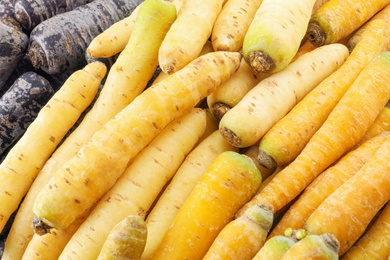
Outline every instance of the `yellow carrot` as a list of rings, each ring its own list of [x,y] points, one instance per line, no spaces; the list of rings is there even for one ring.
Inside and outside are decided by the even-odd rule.
[[[273,222],[273,210],[269,204],[261,204],[260,205],[256,205],[248,209],[241,217],[231,221],[224,227],[215,239],[203,259],[203,260],[220,259],[226,260],[230,259],[245,260],[251,260],[264,244],[269,231]]]
[[[213,162],[201,179],[197,184],[178,213],[174,221],[165,235],[160,245],[153,255],[152,259],[191,259],[193,260],[200,259],[204,256],[218,234],[233,218],[235,211],[244,203],[252,197],[258,188],[261,182],[261,175],[259,171],[251,161],[237,152],[227,151],[220,154]]]
[[[248,147],[258,142],[263,135],[309,92],[341,65],[349,54],[348,50],[344,45],[338,44],[334,44],[317,48],[301,56],[284,70],[269,77],[263,80],[248,92],[240,102],[226,113],[221,120],[219,128],[223,136],[233,145],[239,147]]]
[[[213,161],[219,154],[225,151],[233,151],[238,152],[238,148],[236,148],[227,143],[225,139],[220,135],[219,131],[215,131],[195,148],[191,152],[186,158],[177,171],[171,181],[162,194],[148,215],[146,221],[148,229],[148,237],[142,259],[150,259],[152,255],[159,245],[165,234],[174,220],[178,212],[183,205],[198,181],[199,181]]]
[[[280,260],[283,256],[298,240],[295,236],[287,236],[279,235],[271,238],[267,240],[263,247],[260,249],[254,257],[253,260]]]
[[[81,114],[93,100],[96,94],[101,81],[105,75],[106,69],[103,63],[97,62],[88,65],[81,70],[74,72],[67,80],[61,88],[48,102],[40,111],[35,119],[29,126],[24,134],[8,153],[0,166],[0,230],[2,230],[7,221],[13,212],[17,209],[19,204],[29,189],[34,179],[67,132],[78,119]]]
[[[264,185],[264,181],[271,175],[275,172],[277,171],[275,170],[267,169],[262,166],[257,162],[258,152],[259,152],[258,145],[256,144],[247,149],[243,152],[242,153],[251,158],[254,162],[256,166],[260,171],[262,175],[262,179],[263,179],[262,185]]]
[[[351,259],[360,260],[388,259],[386,258],[390,255],[390,205],[388,202],[379,216],[379,217],[362,237],[340,258],[343,260],[353,260]]]
[[[373,123],[367,131],[365,135],[360,142],[364,142],[369,139],[374,137],[385,131],[390,131],[390,112],[389,103],[388,103],[377,117]]]
[[[117,260],[124,259],[135,260],[139,260],[141,256],[145,246],[147,235],[147,229],[146,225],[144,221],[140,216],[136,215],[130,215],[117,224],[112,230],[108,236],[97,259],[98,260]]]
[[[298,229],[303,228],[304,224],[308,218],[319,205],[331,194],[346,181],[360,170],[367,161],[373,156],[376,151],[386,140],[390,139],[390,132],[383,132],[383,133],[367,141],[354,150],[344,156],[334,165],[326,170],[310,184],[300,196],[295,203],[291,206],[271,232],[270,237],[283,234],[286,228]]]
[[[242,214],[245,209],[261,201],[267,201],[272,205],[276,211],[282,208],[298,196],[317,176],[346,152],[357,144],[383,108],[390,97],[390,52],[383,52],[377,55],[371,63],[366,66],[335,107],[321,127],[313,136],[302,151],[298,157],[279,173],[266,187],[241,209],[238,215]]]
[[[254,17],[257,10],[261,4],[263,0],[253,0],[255,1],[247,0],[243,1],[237,0],[228,0],[223,7],[217,18],[213,27],[211,38],[212,43],[215,51],[239,51],[242,47],[245,35]]]
[[[331,0],[326,3],[315,13],[311,16],[307,31],[308,39],[314,46],[321,46],[327,44],[334,43],[347,36],[367,21],[380,10],[390,3],[390,0]]]
[[[159,64],[162,70],[169,75],[181,69],[197,57],[198,57],[204,45],[208,39],[210,37],[213,25],[222,7],[224,0],[183,0],[182,5],[175,21],[166,36],[159,50]]]
[[[278,72],[285,68],[291,61],[295,55],[305,35],[307,27],[315,0],[292,0],[288,1],[274,0],[263,0],[255,15],[255,16],[248,29],[243,42],[243,55],[245,59],[255,72],[266,72],[273,73]]]
[[[370,222],[381,208],[390,200],[390,191],[388,188],[390,184],[390,180],[389,176],[390,170],[390,161],[388,160],[390,153],[390,140],[387,140],[376,152],[374,156],[362,167],[360,171],[353,176],[328,197],[311,215],[307,220],[304,228],[311,234],[318,234],[331,233],[336,237],[340,244],[339,256],[343,255],[358,239],[363,233]]]
[[[295,159],[305,146],[313,135],[319,129],[334,107],[350,86],[364,67],[378,54],[385,48],[388,35],[386,23],[380,19],[370,24],[369,28],[364,35],[354,50],[340,68],[323,81],[300,102],[284,117],[273,126],[262,138],[259,145],[261,157],[259,157],[259,163],[264,165],[268,162],[274,163],[278,166],[286,165]]]

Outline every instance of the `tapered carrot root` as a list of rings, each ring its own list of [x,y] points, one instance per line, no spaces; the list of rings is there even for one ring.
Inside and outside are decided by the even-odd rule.
[[[380,213],[379,217],[362,237],[340,258],[343,260],[353,260],[351,259],[360,260],[388,259],[386,258],[390,255],[390,248],[389,244],[390,240],[390,205],[388,202],[381,213]]]
[[[324,170],[360,141],[369,127],[384,107],[390,97],[390,52],[382,52],[368,65],[363,70],[334,108],[319,130],[315,133],[297,158],[285,168],[258,194],[238,212],[238,216],[242,214],[247,208],[261,201],[267,201],[272,204],[275,210],[279,210],[294,199]],[[374,89],[370,86],[376,86]]]
[[[101,62],[89,64],[84,69],[76,71],[65,83],[61,89],[57,92],[40,111],[35,119],[29,126],[24,134],[8,153],[6,157],[0,166],[0,200],[1,204],[0,217],[0,230],[3,228],[11,214],[15,211],[36,176],[56,147],[60,142],[67,132],[77,120],[85,108],[91,103],[106,72],[106,68]],[[60,114],[61,120],[56,120]]]
[[[217,18],[213,27],[211,38],[212,43],[215,51],[239,51],[242,47],[245,35],[254,17],[257,10],[261,4],[262,0],[249,1],[249,0],[242,1],[236,0],[228,0],[225,4]]]
[[[340,244],[339,256],[343,255],[358,239],[363,233],[372,219],[377,213],[390,199],[390,191],[388,188],[390,184],[390,180],[389,176],[390,170],[390,163],[388,159],[390,152],[390,140],[387,140],[377,151],[373,157],[365,164],[361,170],[347,181],[328,197],[311,215],[307,220],[305,224],[305,229],[311,234],[317,234],[331,233],[336,237]]]
[[[211,33],[213,25],[222,7],[224,0],[185,0],[182,4],[176,20],[167,34],[159,50],[159,65],[164,72],[169,75],[181,69],[198,56]]]
[[[101,260],[132,259],[136,260],[140,258],[144,249],[146,241],[147,235],[147,229],[146,225],[144,221],[140,216],[134,215],[130,215],[116,225],[112,230],[108,236],[98,257],[97,260]]]
[[[263,158],[273,161],[279,166],[286,165],[294,160],[302,150],[314,134],[321,126],[337,103],[341,98],[356,78],[361,71],[375,56],[384,50],[388,36],[388,31],[385,21],[378,20],[371,23],[363,37],[354,50],[340,68],[323,81],[300,102],[284,117],[279,121],[263,136],[259,146],[263,157],[259,159],[259,163],[263,164]]]
[[[291,247],[281,259],[282,260],[305,260],[309,259],[324,260],[337,260],[338,256],[339,244],[336,238],[331,234],[324,234],[320,235],[309,235],[299,241]]]
[[[162,194],[148,215],[146,221],[148,229],[148,237],[142,259],[150,259],[154,252],[160,244],[165,234],[174,220],[178,212],[183,205],[198,181],[200,180],[208,168],[219,154],[226,151],[233,151],[238,152],[238,148],[236,148],[227,143],[225,139],[220,135],[219,131],[215,131],[195,148],[191,152],[186,158],[177,171],[171,181]]]
[[[311,13],[315,0],[295,1],[287,1],[263,0],[255,15],[255,16],[245,36],[243,44],[243,55],[245,59],[255,72],[265,72],[274,73],[282,70],[290,63],[297,51],[306,32]]]
[[[240,102],[226,113],[221,120],[219,126],[221,133],[227,140],[231,144],[238,147],[247,147],[252,145],[259,141],[264,134],[308,93],[320,83],[324,79],[337,69],[345,60],[349,54],[348,50],[344,45],[338,44],[333,44],[317,48],[301,56],[287,67],[286,69],[263,80],[248,92]]]
[[[269,231],[273,222],[273,210],[269,204],[259,204],[261,205],[256,205],[250,208],[239,218],[233,220],[223,228],[216,238],[203,258],[203,260],[220,259],[224,259],[251,260],[264,244]]]
[[[323,5],[317,12],[312,15],[307,30],[308,39],[314,46],[320,46],[336,42],[348,35],[358,28],[380,10],[390,3],[390,0],[331,0]]]
[[[313,212],[326,198],[351,177],[359,171],[370,158],[374,155],[377,150],[386,140],[390,139],[390,132],[383,132],[382,134],[369,140],[362,144],[357,148],[341,158],[335,165],[327,169],[308,186],[298,199],[289,209],[271,232],[270,237],[283,234],[286,228],[298,229],[303,228],[306,221]]]

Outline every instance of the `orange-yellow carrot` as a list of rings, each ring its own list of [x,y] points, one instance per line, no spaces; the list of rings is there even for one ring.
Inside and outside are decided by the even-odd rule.
[[[264,244],[269,231],[273,222],[273,211],[270,205],[266,204],[261,204],[250,207],[241,217],[231,221],[221,231],[215,239],[203,259],[204,260],[210,260],[214,259],[223,260],[251,260]]]
[[[239,51],[242,47],[245,35],[254,17],[257,10],[261,4],[263,0],[228,0],[223,7],[217,18],[213,27],[211,38],[212,43],[215,51]]]
[[[378,218],[361,238],[340,258],[343,260],[368,260],[387,259],[390,255],[390,203],[387,203],[383,210],[380,214]]]
[[[311,17],[307,30],[308,39],[314,46],[320,46],[336,42],[352,33],[355,30],[361,26],[380,10],[390,3],[390,0],[331,0],[326,3],[315,13]]]
[[[307,220],[304,227],[309,234],[318,234],[331,233],[336,237],[340,244],[339,256],[343,255],[358,239],[363,233],[370,222],[381,208],[390,200],[390,162],[389,158],[390,154],[390,140],[387,140],[377,151],[373,157],[362,167],[360,171],[353,176],[328,197],[311,215]]]
[[[261,174],[250,159],[238,153],[230,151],[227,151],[222,153],[217,157],[197,184],[178,213],[174,221],[165,235],[160,245],[155,252],[151,259],[168,259],[172,260],[177,259],[191,259],[193,260],[202,259],[218,234],[233,218],[234,214],[245,202],[251,198],[259,187],[261,180]]]
[[[282,208],[298,196],[318,175],[339,158],[347,151],[356,145],[364,135],[368,128],[383,109],[390,97],[390,52],[383,52],[377,55],[371,63],[365,67],[335,107],[321,127],[313,136],[297,158],[279,173],[266,187],[241,209],[238,215],[242,214],[245,209],[261,201],[267,201],[272,205],[276,211]]]
[[[365,135],[360,142],[363,142],[367,140],[376,136],[385,131],[390,131],[390,112],[389,103],[388,103],[377,117],[373,123],[367,131]]]
[[[300,196],[295,203],[291,206],[271,232],[270,237],[283,234],[286,228],[299,229],[303,227],[307,219],[320,204],[331,194],[346,181],[360,170],[361,167],[374,155],[376,151],[386,140],[390,139],[390,132],[383,132],[383,133],[369,140],[362,144],[357,148],[341,158],[336,164],[326,170],[310,184]]]
[[[386,23],[380,19],[372,22],[354,50],[340,68],[323,81],[301,101],[284,117],[275,124],[261,139],[259,147],[263,156],[260,160],[260,165],[262,159],[271,157],[272,161],[279,166],[285,165],[294,160],[306,145],[315,132],[319,129],[334,107],[354,81],[363,68],[378,54],[383,51],[386,45],[386,40],[388,36]]]

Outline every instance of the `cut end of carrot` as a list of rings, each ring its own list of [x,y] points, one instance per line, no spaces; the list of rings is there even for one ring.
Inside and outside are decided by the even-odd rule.
[[[340,246],[339,242],[335,236],[329,233],[326,233],[322,235],[321,236],[325,245],[330,249],[337,253],[339,252]]]
[[[277,166],[277,164],[273,158],[266,152],[260,148],[259,147],[259,152],[257,158],[258,163],[265,168],[273,171],[276,170]]]
[[[35,68],[48,68],[48,64],[45,53],[44,52],[41,46],[35,41],[34,40],[31,44],[29,49],[27,55],[30,60],[32,64]]]
[[[225,140],[233,146],[237,147],[241,147],[241,139],[231,130],[225,127],[224,127],[220,129],[221,134],[225,139]]]
[[[258,50],[259,51],[254,51],[249,54],[248,57],[248,62],[249,64],[256,73],[263,72],[267,72],[272,70],[275,66],[275,64],[271,57],[266,53],[264,51]]]
[[[230,106],[224,103],[220,102],[217,102],[212,105],[211,110],[212,114],[218,119],[221,120],[222,118],[231,108]]]
[[[46,234],[49,233],[52,228],[52,227],[47,224],[41,219],[37,216],[35,216],[32,221],[32,222],[31,226],[33,230],[36,234],[41,236]]]
[[[314,46],[319,47],[324,45],[326,41],[326,34],[325,32],[318,23],[314,22],[310,22],[308,26],[307,32],[306,34],[308,39]]]
[[[29,15],[24,8],[18,8],[18,5],[16,5],[15,12],[15,17],[18,22],[27,30],[31,30],[32,29],[32,25],[31,20]]]

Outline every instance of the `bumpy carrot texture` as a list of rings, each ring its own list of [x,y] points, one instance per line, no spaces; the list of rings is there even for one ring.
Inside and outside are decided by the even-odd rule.
[[[246,201],[251,198],[259,187],[261,180],[261,175],[259,171],[251,161],[237,152],[227,151],[222,153],[216,158],[198,183],[178,213],[173,223],[164,237],[162,242],[153,255],[152,259],[190,259],[194,260],[198,259],[202,259],[218,234],[233,218],[235,212]]]
[[[317,12],[312,15],[307,30],[308,40],[316,46],[321,46],[325,44],[334,43],[347,36],[358,28],[380,10],[390,3],[390,0],[331,0],[323,5]]]
[[[314,134],[321,126],[335,106],[353,82],[364,67],[378,54],[385,48],[388,35],[386,23],[382,19],[371,23],[366,32],[356,47],[347,59],[336,72],[333,73],[323,81],[300,102],[283,118],[279,121],[265,134],[260,142],[259,148],[273,159],[278,166],[286,165],[294,160],[302,150]]]
[[[326,199],[312,214],[307,220],[305,224],[305,229],[311,234],[317,234],[331,233],[336,237],[340,244],[339,256],[343,255],[358,239],[363,233],[372,219],[377,213],[390,199],[390,191],[388,188],[390,184],[390,180],[389,176],[390,170],[390,161],[388,160],[390,153],[390,140],[387,140],[377,151],[373,157],[365,164],[361,170],[341,186]]]
[[[369,140],[361,145],[357,148],[341,158],[336,164],[325,171],[311,183],[299,197],[298,199],[289,209],[271,232],[270,237],[283,234],[286,228],[298,229],[303,228],[304,224],[308,218],[319,205],[331,194],[346,181],[360,170],[367,161],[374,155],[376,151],[386,140],[390,139],[390,132],[383,132],[383,133]]]
[[[375,57],[375,59],[362,71],[354,82],[335,107],[319,130],[313,136],[298,157],[278,174],[267,186],[248,203],[241,209],[239,213],[247,208],[264,200],[272,204],[275,210],[279,210],[289,203],[295,198],[325,169],[339,158],[347,151],[356,145],[364,135],[368,128],[382,110],[390,97],[390,52],[383,52]]]

